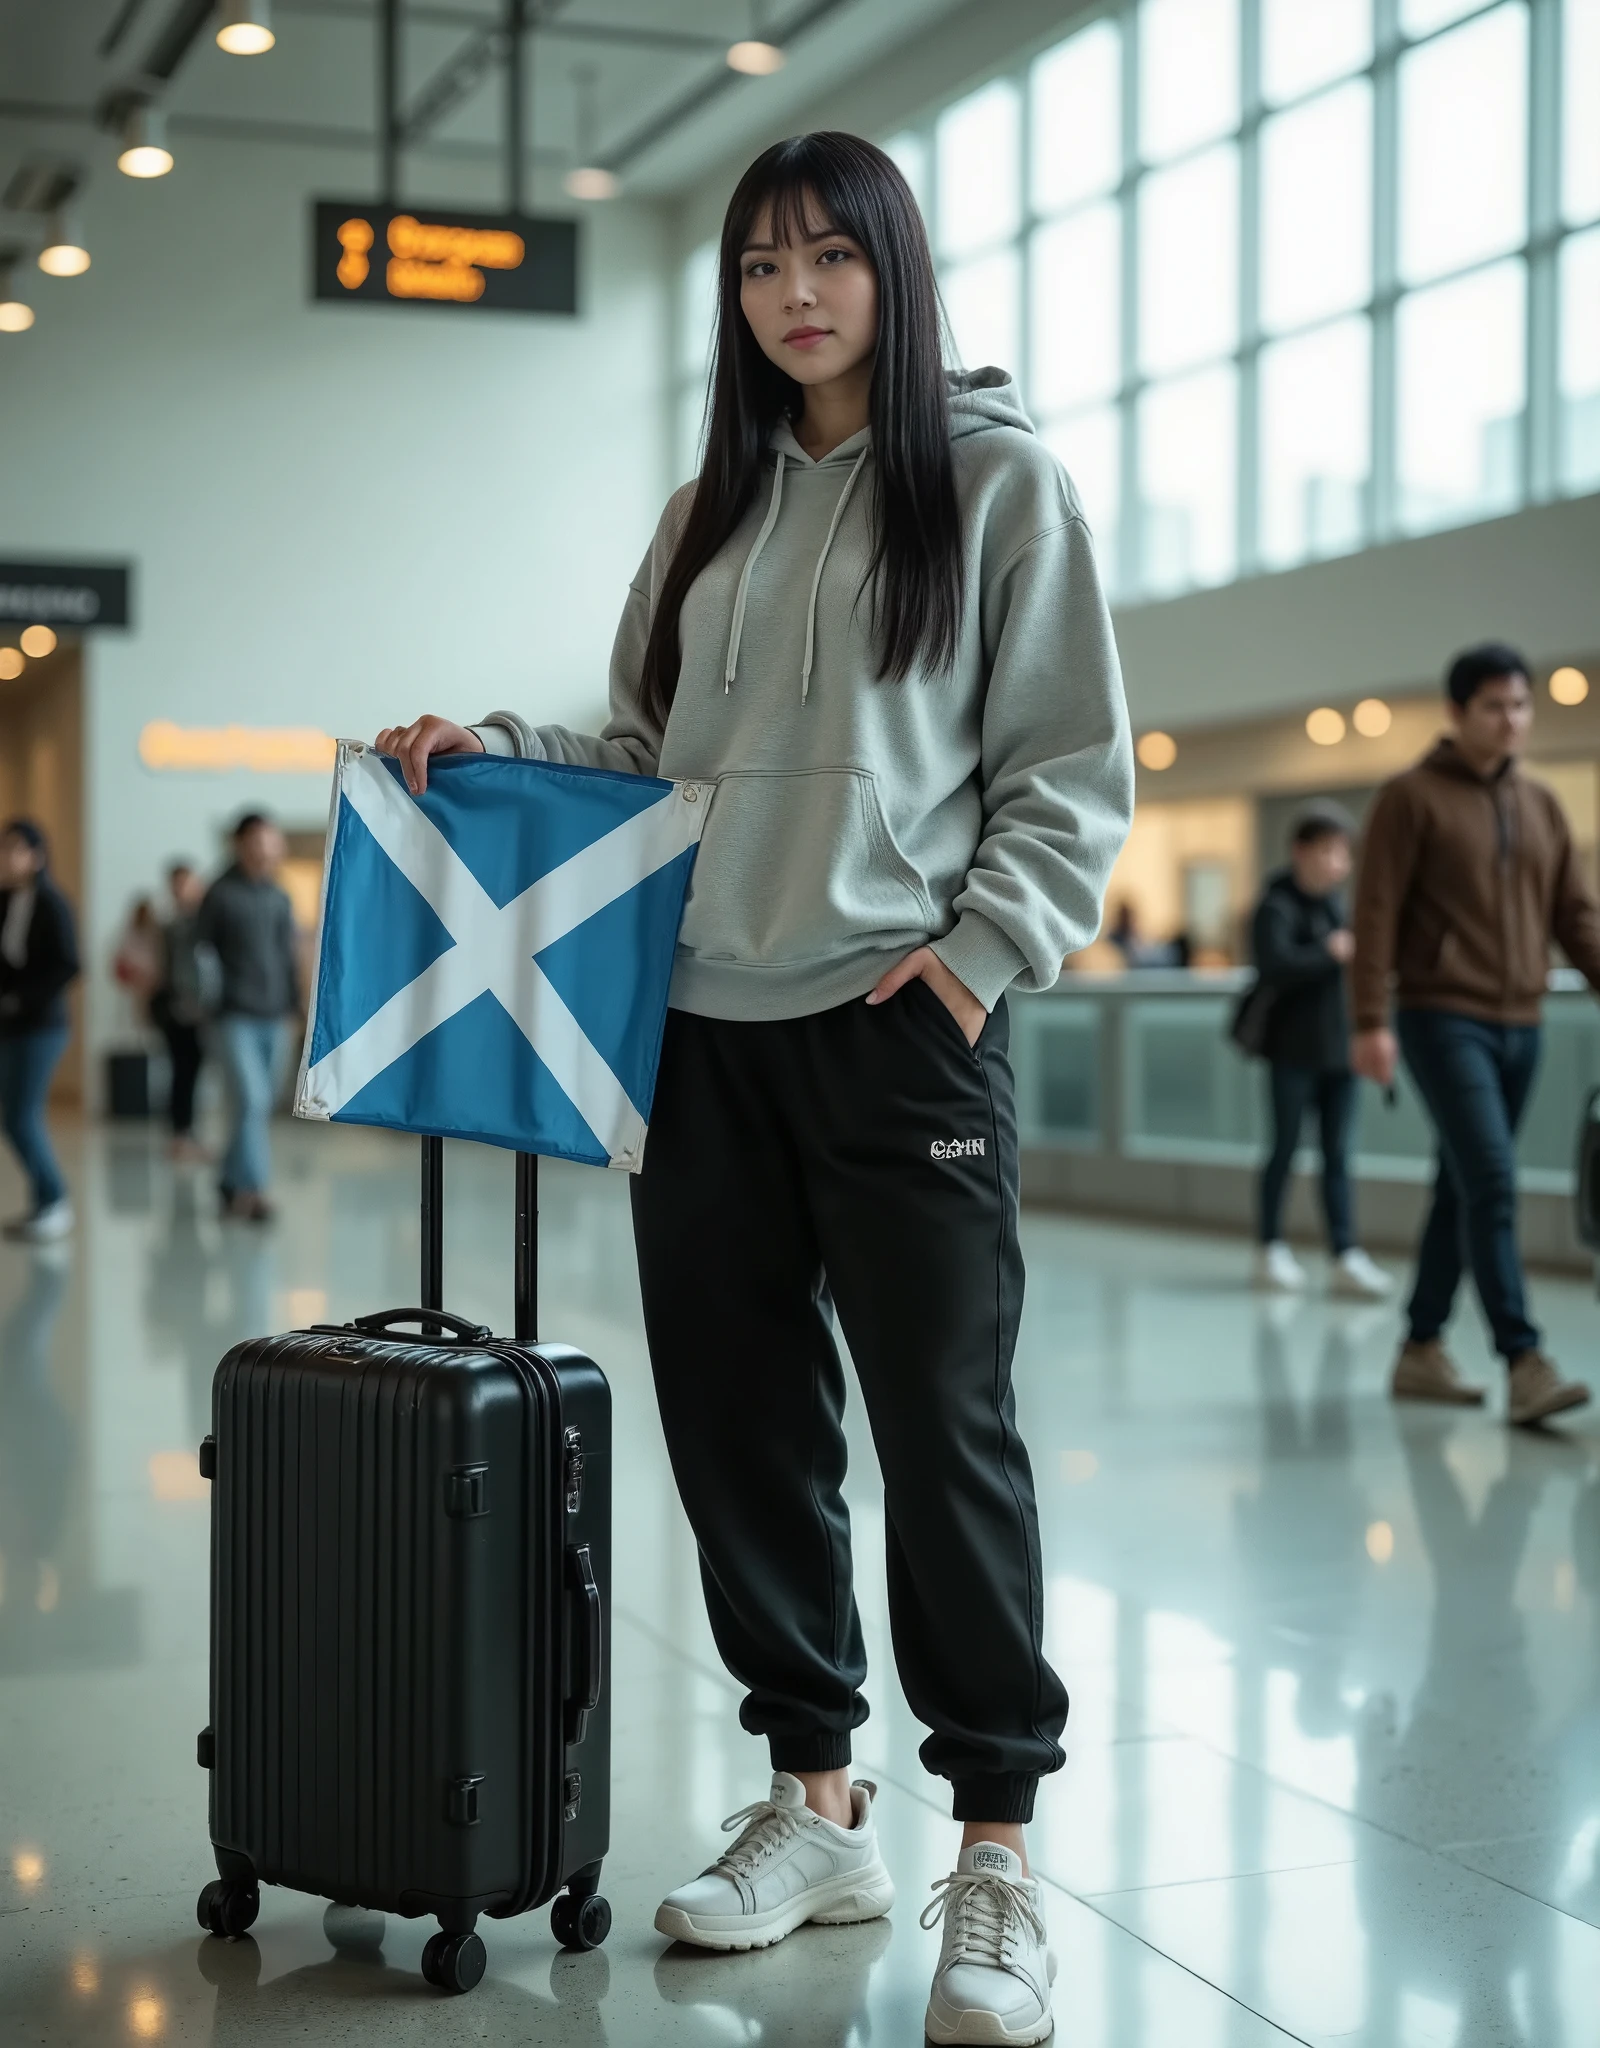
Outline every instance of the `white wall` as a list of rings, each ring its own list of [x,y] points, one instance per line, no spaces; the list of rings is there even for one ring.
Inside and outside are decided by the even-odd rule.
[[[174,173],[144,186],[118,175],[103,144],[84,214],[94,264],[82,280],[27,279],[38,322],[27,336],[0,338],[0,555],[131,557],[136,565],[136,628],[91,638],[86,705],[91,1047],[101,1044],[123,1014],[104,970],[105,948],[132,892],[151,887],[170,852],[213,855],[226,820],[258,802],[292,825],[322,821],[327,791],[321,777],[152,774],[136,758],[145,721],[314,725],[355,736],[429,708],[469,717],[505,702],[536,717],[589,724],[602,713],[608,646],[625,591],[669,487],[666,423],[668,268],[657,210],[623,204],[586,213],[578,320],[311,304],[307,198],[361,195],[371,174],[358,156],[183,139]],[[484,170],[448,166],[417,174],[414,197],[494,207]],[[5,123],[7,154],[61,149],[62,136]]]

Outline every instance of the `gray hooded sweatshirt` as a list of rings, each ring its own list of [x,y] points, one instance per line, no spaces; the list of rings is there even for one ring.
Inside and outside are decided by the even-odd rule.
[[[671,498],[630,592],[612,653],[609,724],[595,737],[496,711],[475,729],[490,752],[651,774],[702,784],[712,798],[679,939],[671,1004],[702,1015],[753,1022],[807,1015],[864,995],[896,960],[925,942],[990,1010],[1009,987],[1042,991],[1057,980],[1064,956],[1096,937],[1107,880],[1132,818],[1132,752],[1118,660],[1083,512],[1067,473],[1038,440],[1005,373],[991,369],[951,378],[952,460],[961,519],[965,614],[953,670],[879,680],[864,580],[872,552],[870,430],[813,462],[785,424],[773,433],[764,489],[730,540],[692,585],[681,610],[681,680],[664,731],[642,708],[639,686],[650,621],[693,494],[689,484]]]

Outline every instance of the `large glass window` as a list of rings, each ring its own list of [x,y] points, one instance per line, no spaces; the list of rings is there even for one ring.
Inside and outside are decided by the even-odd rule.
[[[995,365],[1012,371],[1020,359],[1021,260],[1016,247],[1005,247],[955,267],[944,275],[943,293],[958,357],[967,368]]]
[[[919,206],[926,214],[929,202],[928,149],[922,137],[914,131],[906,131],[890,138],[883,145],[885,151],[893,160],[905,178]]]
[[[1365,531],[1370,445],[1370,323],[1359,316],[1271,345],[1260,359],[1260,543],[1263,561],[1276,568],[1358,547]]]
[[[1372,49],[1372,0],[1269,0],[1262,0],[1262,90],[1268,104],[1280,104],[1357,71],[1369,61]]]
[[[939,253],[948,258],[967,256],[1016,235],[1021,223],[1020,138],[1020,94],[1011,82],[999,79],[946,110],[936,128]]]
[[[1156,596],[1502,512],[1535,494],[1600,489],[1600,0],[1145,0],[1103,0],[1093,20],[890,140],[927,208],[956,345],[969,366],[992,361],[1015,373],[1041,433],[1077,477],[1109,582],[1120,599]],[[1530,235],[1530,165],[1549,178],[1559,165],[1559,223],[1549,241]],[[1393,229],[1392,275],[1377,275],[1375,233]],[[1395,149],[1380,145],[1378,107],[1393,108]]]
[[[1120,180],[1122,160],[1120,104],[1120,34],[1116,21],[1107,19],[1094,24],[1036,60],[1030,75],[1031,199],[1036,211],[1050,213],[1113,190]]]
[[[1161,162],[1228,133],[1239,121],[1239,0],[1144,0],[1138,11],[1140,43],[1139,96],[1141,157],[1150,162]]]
[[[1370,83],[1358,78],[1263,124],[1261,135],[1261,319],[1267,332],[1280,332],[1364,304],[1371,294],[1371,214],[1372,109]]]
[[[1031,324],[1029,397],[1042,414],[1114,397],[1121,381],[1120,336],[1121,219],[1116,205],[1101,203],[1040,227],[1031,239]]]
[[[1520,427],[1525,398],[1525,270],[1516,259],[1404,298],[1397,311],[1397,476],[1401,522],[1410,531],[1420,531],[1509,509],[1516,502],[1520,462]]]
[[[1561,397],[1561,470],[1565,486],[1572,491],[1600,488],[1600,228],[1571,239],[1563,249],[1561,267],[1560,393]]]
[[[1173,593],[1194,585],[1225,582],[1236,568],[1236,471],[1237,374],[1230,364],[1147,389],[1139,407],[1140,539],[1144,587],[1153,595]]]
[[[1506,5],[1408,53],[1400,63],[1400,270],[1406,283],[1427,281],[1517,246],[1526,234],[1528,13],[1521,0],[1508,0]]]
[[[1159,375],[1231,351],[1238,335],[1238,151],[1228,143],[1145,178],[1139,188],[1138,213],[1140,329],[1138,359],[1146,374]]]
[[[1600,218],[1600,0],[1566,0],[1563,23],[1563,200],[1565,219],[1578,224]]]
[[[1079,493],[1093,537],[1100,573],[1107,589],[1115,591],[1120,584],[1121,418],[1117,407],[1104,406],[1049,423],[1042,432],[1045,442],[1066,466]]]

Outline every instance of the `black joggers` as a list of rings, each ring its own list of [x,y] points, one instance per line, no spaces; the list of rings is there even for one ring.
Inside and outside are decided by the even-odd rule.
[[[932,990],[915,980],[883,1006],[854,1002],[803,1019],[743,1024],[669,1012],[644,1167],[633,1183],[633,1211],[648,1340],[669,1455],[699,1548],[710,1619],[725,1664],[747,1688],[742,1725],[768,1738],[774,1769],[823,1771],[850,1763],[852,1730],[866,1719],[864,1646],[853,1591],[842,1422],[845,1388],[829,1312],[835,1309],[860,1379],[884,1481],[889,1608],[896,1658],[910,1708],[933,1731],[920,1752],[927,1769],[952,1780],[957,1820],[1026,1821],[1039,1776],[1060,1767],[1067,1694],[1043,1656],[1043,1582],[1031,1468],[1016,1428],[1010,1372],[1024,1285],[1017,1227],[1017,1140],[1004,1004],[988,1021],[975,1051]]]

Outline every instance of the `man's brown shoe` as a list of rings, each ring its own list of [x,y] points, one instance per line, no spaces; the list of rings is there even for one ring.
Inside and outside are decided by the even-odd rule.
[[[1407,1341],[1402,1348],[1393,1371],[1390,1390],[1393,1398],[1431,1401],[1454,1405],[1481,1405],[1486,1397],[1483,1390],[1463,1380],[1442,1344],[1436,1339],[1422,1342]]]
[[[1551,1361],[1538,1351],[1527,1351],[1511,1360],[1508,1405],[1508,1421],[1515,1425],[1534,1424],[1560,1412],[1587,1404],[1591,1398],[1589,1388],[1581,1382],[1563,1380]]]

